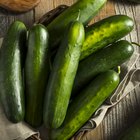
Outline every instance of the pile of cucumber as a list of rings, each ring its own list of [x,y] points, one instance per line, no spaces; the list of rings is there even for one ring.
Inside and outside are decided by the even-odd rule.
[[[126,61],[132,56],[134,49],[131,43],[125,40],[119,40],[132,31],[134,24],[133,20],[129,17],[125,15],[115,15],[104,19],[87,27],[89,22],[103,6],[106,2],[106,0],[80,0],[66,10],[52,21],[49,25],[45,26],[40,24],[35,24],[31,29],[27,29],[22,21],[16,21],[10,26],[2,44],[0,51],[0,99],[5,113],[8,119],[14,123],[17,123],[24,120],[33,127],[37,128],[43,124],[47,127],[49,131],[48,136],[50,140],[66,140],[72,137],[89,119],[97,109],[111,94],[115,90],[119,83],[119,73],[113,70],[116,67]]]

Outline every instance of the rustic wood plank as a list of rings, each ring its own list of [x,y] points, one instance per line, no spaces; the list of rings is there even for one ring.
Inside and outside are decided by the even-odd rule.
[[[29,12],[21,14],[11,14],[11,13],[6,11],[2,9],[0,9],[0,37],[3,37],[4,36],[6,32],[9,27],[9,26],[13,21],[18,20],[22,21],[27,25],[25,26],[30,27],[34,22],[34,14],[33,10]]]
[[[93,20],[91,23],[96,22],[104,18],[111,16],[115,14],[115,11],[114,2],[110,0],[108,0],[106,4],[105,5]]]
[[[69,5],[69,6],[73,4],[76,0],[46,0],[48,1],[44,0],[41,0],[41,2],[35,9],[35,20],[38,20],[40,18],[46,13],[51,10],[55,8],[59,5]]]
[[[35,20],[37,20],[43,15],[47,12],[53,9],[54,6],[52,5],[54,5],[52,0],[41,0],[40,4],[36,7],[34,11],[35,13]]]

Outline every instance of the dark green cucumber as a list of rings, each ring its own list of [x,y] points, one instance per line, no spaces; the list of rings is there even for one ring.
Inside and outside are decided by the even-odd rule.
[[[102,72],[106,71],[119,65],[126,61],[127,59],[131,57],[134,51],[132,44],[125,40],[121,40],[107,47],[102,49],[95,53],[94,53],[82,61],[80,62],[75,79],[73,87],[73,91],[72,94],[73,96],[79,93],[77,92],[84,87],[87,84],[98,74]]]
[[[58,128],[62,123],[65,117],[69,101],[72,88],[74,80],[78,66],[82,44],[84,40],[84,34],[85,36],[83,24],[75,20],[70,26],[69,29],[66,33],[59,48],[53,63],[51,74],[49,78],[49,80],[46,93],[44,108],[44,122],[47,128]]]
[[[139,120],[135,120],[137,121],[133,123],[132,126],[131,126],[125,131],[123,133],[118,140],[140,140],[140,119],[137,119]]]
[[[61,14],[52,21],[47,27],[48,30],[50,35],[50,40],[51,48],[53,49],[61,41],[65,31],[65,29],[68,25],[71,22],[76,20],[80,12],[79,21],[81,22],[85,25],[89,24],[88,23],[97,13],[103,6],[106,2],[108,0],[78,0],[78,1],[67,9]]]
[[[28,48],[26,60],[25,65],[25,76],[26,96],[26,105],[25,120],[31,125],[35,127],[37,127],[41,125],[43,120],[43,108],[44,96],[46,88],[47,81],[49,72],[49,65],[48,46],[49,48],[48,40],[49,38],[48,33],[46,29],[43,25],[37,24],[39,25],[35,25],[29,30],[28,41]]]
[[[83,91],[71,102],[67,111],[67,114],[63,123],[60,128],[56,129],[51,132],[51,140],[67,140],[75,134],[84,124],[92,115],[97,109],[105,100],[113,91],[117,86],[119,82],[119,74],[114,71],[110,70],[110,71],[105,72],[97,76]]]
[[[86,28],[85,40],[83,45],[82,47],[80,60],[82,60],[93,53],[102,48],[107,46],[107,45],[111,44],[116,41],[120,39],[129,33],[133,28],[134,24],[133,20],[129,17],[125,15],[116,15],[109,17],[102,20]]]
[[[0,85],[1,93],[0,91],[1,100],[4,110],[5,113],[8,119],[13,122],[16,123],[23,120],[25,112],[24,99],[24,91],[23,84],[22,71],[22,67],[21,65],[23,61],[22,58],[23,58],[21,54],[22,54],[21,49],[22,51],[24,47],[25,49],[26,35],[26,29],[25,25],[21,22],[19,21],[15,21],[17,22],[12,23],[8,30],[8,31],[4,39],[0,53]]]

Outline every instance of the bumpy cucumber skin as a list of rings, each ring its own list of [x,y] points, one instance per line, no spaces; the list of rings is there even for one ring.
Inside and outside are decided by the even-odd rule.
[[[96,110],[105,100],[112,92],[117,86],[119,82],[119,74],[114,71],[111,70],[101,74],[94,79],[76,98],[72,101],[68,108],[66,117],[63,124],[62,124],[60,128],[56,129],[51,132],[51,140],[67,140],[82,127],[82,126],[92,115]]]
[[[22,74],[22,66],[23,62],[22,51],[24,47],[25,49],[26,35],[26,29],[25,25],[21,22],[19,21],[15,21],[17,22],[12,23],[8,30],[8,31],[4,39],[0,53],[0,85],[1,93],[0,91],[1,102],[3,106],[4,111],[8,119],[14,123],[16,123],[22,121],[24,117],[25,112],[24,93],[23,83]]]
[[[80,90],[93,79],[93,77],[102,72],[104,72],[121,64],[127,60],[131,57],[134,51],[134,46],[133,48],[132,44],[125,40],[121,40],[107,47],[102,49],[97,52],[92,54],[88,57],[82,61],[80,62],[75,79],[74,83],[73,88],[72,96],[75,96],[79,91]]]
[[[116,15],[109,17],[102,20],[86,28],[85,40],[83,45],[82,47],[80,60],[82,60],[93,53],[102,48],[105,47],[110,44],[120,39],[129,33],[133,28],[134,24],[133,20],[129,17],[125,15]]]
[[[136,122],[131,126],[129,127],[131,128],[129,128],[125,131],[124,132],[120,137],[118,140],[139,140],[140,138],[140,119],[136,120]]]
[[[38,24],[39,25],[35,25],[29,30],[28,43],[28,48],[25,65],[25,76],[26,96],[26,106],[25,119],[30,125],[34,127],[38,127],[42,124],[43,120],[43,108],[44,96],[46,88],[47,80],[48,80],[49,68],[49,42],[48,44],[49,37],[47,29],[42,25]]]
[[[84,40],[85,35],[84,28],[81,22],[76,21],[71,24],[71,25],[67,33],[64,37],[64,41],[63,39],[57,54],[56,55],[53,66],[52,65],[52,70],[47,87],[44,108],[44,122],[47,128],[58,128],[62,123],[65,117],[69,101],[72,88],[74,80],[78,66],[80,56],[81,48],[82,45]]]
[[[52,50],[57,45],[58,45],[60,41],[61,41],[65,31],[65,29],[68,25],[70,22],[75,21],[78,17],[79,13],[80,14],[79,19],[79,21],[83,23],[84,25],[88,25],[87,24],[97,13],[103,6],[106,2],[108,0],[78,0],[77,2],[67,9],[61,14],[52,21],[47,27],[48,30],[50,34],[50,42]]]

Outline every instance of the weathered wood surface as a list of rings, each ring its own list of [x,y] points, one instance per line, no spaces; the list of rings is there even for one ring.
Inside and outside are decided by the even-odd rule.
[[[5,34],[9,26],[13,21],[17,20],[24,21],[24,22],[28,28],[29,27],[30,27],[34,21],[34,13],[35,12],[31,11],[30,12],[18,15],[12,14],[11,13],[6,11],[2,9],[0,9],[0,37],[3,37]]]
[[[83,139],[84,140],[116,140],[122,131],[123,131],[133,123],[135,119],[139,117],[140,115],[140,87],[137,88],[137,89],[130,93],[129,93],[127,97],[125,98],[109,112],[97,129],[94,130],[88,133],[87,134]],[[23,21],[26,23],[27,27],[30,27],[33,23],[35,21],[39,19],[42,15],[61,4],[65,4],[70,5],[76,1],[77,0],[42,0],[40,4],[33,10],[27,13],[19,15],[12,15],[2,9],[0,9],[0,37],[4,36],[11,22],[18,19]],[[127,36],[126,39],[135,42],[133,41],[140,43],[140,5],[133,5],[126,2],[128,0],[109,0],[105,7],[102,10],[94,20],[95,21],[97,21],[105,17],[116,14],[124,14],[129,16],[133,18],[135,22],[135,28],[132,32],[132,33]],[[136,63],[136,67],[140,66],[140,62]],[[139,50],[138,47],[137,50]]]

